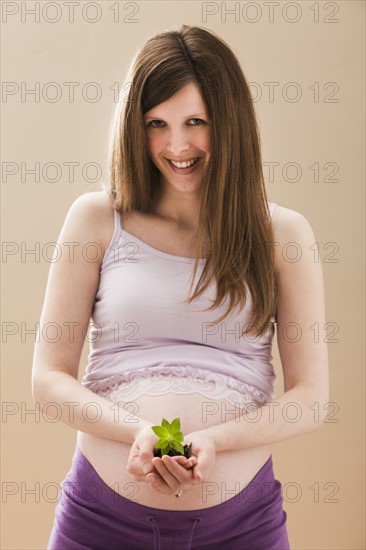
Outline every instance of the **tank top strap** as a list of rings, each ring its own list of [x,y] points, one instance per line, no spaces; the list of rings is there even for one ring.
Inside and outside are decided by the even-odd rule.
[[[268,205],[271,218],[273,214],[278,205],[277,203],[272,202],[268,201]]]
[[[114,228],[110,243],[108,248],[110,248],[121,242],[122,232],[122,225],[121,216],[120,212],[114,209]]]
[[[120,212],[115,209],[114,210],[114,232],[113,237],[119,237],[121,232],[122,232],[122,217]]]
[[[114,229],[109,243],[102,260],[101,269],[103,270],[107,268],[110,263],[115,263],[116,259],[120,245],[122,242],[122,230],[121,217],[119,212],[113,209],[114,213]]]

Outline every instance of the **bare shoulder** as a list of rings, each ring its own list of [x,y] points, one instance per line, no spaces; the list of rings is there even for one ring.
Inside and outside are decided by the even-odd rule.
[[[70,208],[68,216],[72,214],[81,222],[88,233],[91,240],[99,245],[104,253],[109,245],[114,229],[114,212],[111,200],[105,191],[94,191],[85,193],[74,200]]]
[[[275,268],[277,272],[281,271],[284,267],[288,267],[288,263],[297,263],[298,260],[304,259],[304,255],[313,258],[314,254],[313,247],[316,241],[312,227],[308,219],[301,212],[278,205],[272,215],[272,224],[275,246]]]
[[[289,238],[296,232],[300,230],[300,232],[306,229],[311,229],[310,223],[304,215],[297,211],[279,205],[278,204],[273,213],[272,218],[272,226],[276,237],[282,240],[285,238]]]

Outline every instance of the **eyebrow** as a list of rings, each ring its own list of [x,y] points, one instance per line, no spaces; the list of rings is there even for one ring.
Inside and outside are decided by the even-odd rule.
[[[209,116],[204,113],[199,113],[197,114],[193,114],[185,116],[184,118],[189,118],[202,117],[206,117]],[[160,117],[152,115],[144,115],[144,119],[160,119]]]

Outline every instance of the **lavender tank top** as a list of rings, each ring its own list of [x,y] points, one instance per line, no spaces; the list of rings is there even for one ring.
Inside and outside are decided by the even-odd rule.
[[[142,395],[160,395],[168,393],[198,393],[212,399],[224,399],[233,404],[249,409],[273,400],[276,378],[272,362],[272,342],[275,324],[274,315],[262,337],[251,335],[240,336],[241,330],[249,321],[252,303],[249,291],[245,307],[241,310],[238,304],[228,317],[215,326],[209,325],[228,309],[228,296],[218,309],[209,311],[200,311],[211,305],[216,293],[216,281],[212,282],[205,292],[190,304],[182,303],[188,297],[189,285],[195,259],[165,253],[151,246],[124,230],[121,215],[114,210],[114,232],[101,264],[99,285],[94,302],[88,334],[90,349],[87,366],[81,383],[94,392],[114,402],[121,401],[130,402]],[[195,287],[206,260],[201,258],[194,283]],[[268,202],[271,217],[277,204]]]

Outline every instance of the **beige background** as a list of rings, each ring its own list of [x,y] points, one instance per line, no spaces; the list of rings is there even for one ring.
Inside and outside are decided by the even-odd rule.
[[[279,2],[271,22],[270,7],[262,2],[237,2],[237,19],[223,11],[233,9],[236,3],[166,2],[119,2],[119,21],[113,22],[115,2],[103,1],[81,14],[86,3],[80,0],[71,23],[64,2],[54,2],[37,20],[25,10],[34,9],[34,2],[2,2],[2,82],[15,83],[14,94],[2,96],[2,239],[11,253],[3,257],[2,266],[2,463],[2,522],[1,549],[45,549],[57,500],[57,486],[67,474],[75,446],[76,432],[65,425],[32,413],[31,374],[35,325],[40,316],[53,248],[46,245],[56,241],[71,202],[81,194],[95,189],[106,173],[104,166],[108,129],[112,112],[114,83],[122,82],[131,57],[148,37],[178,22],[208,27],[224,38],[237,54],[255,95],[262,139],[263,162],[277,163],[273,179],[267,167],[265,171],[269,199],[306,215],[314,230],[325,275],[328,328],[320,327],[320,337],[329,339],[332,416],[322,430],[275,445],[274,456],[275,476],[283,482],[291,549],[365,549],[364,530],[364,262],[365,70],[365,5],[363,1],[312,2]],[[278,380],[278,393],[282,393],[281,367],[275,342],[274,357]],[[100,100],[93,103],[94,89],[82,89],[89,82],[97,82],[102,92]],[[41,92],[38,102],[33,95],[21,96],[21,88],[33,89],[38,81]],[[66,82],[78,82],[74,102],[69,102]],[[56,89],[46,88],[48,83],[56,81],[62,94],[58,101],[52,102]],[[80,367],[80,378],[85,370],[88,350],[86,343]],[[39,162],[40,177],[25,172]],[[76,162],[74,178],[70,177],[66,163]],[[296,87],[286,85],[294,82],[302,97],[291,103]],[[270,99],[268,82],[279,83]],[[87,164],[96,163],[104,169],[100,175]],[[204,19],[204,8],[216,12]],[[47,163],[58,163],[59,175],[53,167]],[[39,248],[35,255],[23,253]]]

